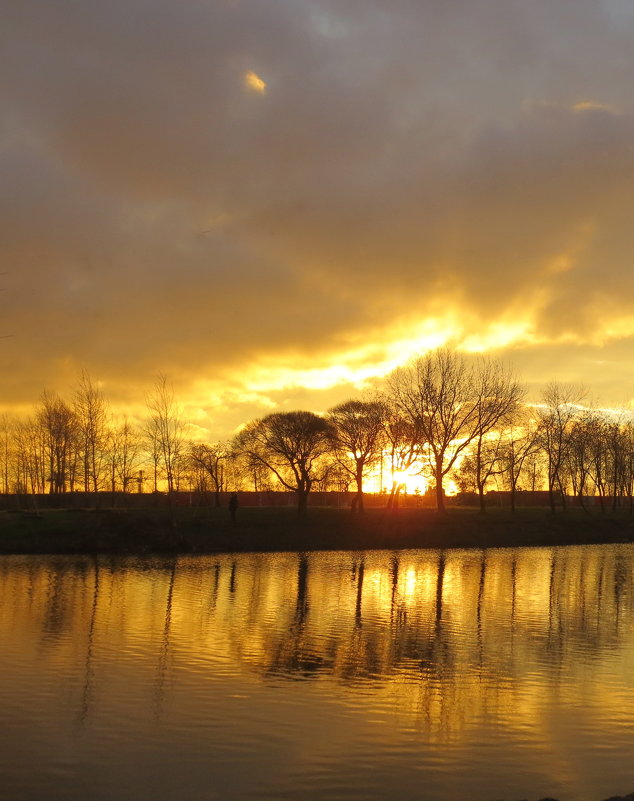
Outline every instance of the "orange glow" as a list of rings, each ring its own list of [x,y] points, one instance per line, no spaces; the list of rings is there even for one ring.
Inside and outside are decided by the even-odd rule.
[[[428,487],[428,482],[426,478],[420,475],[412,474],[411,471],[395,471],[393,475],[396,483],[403,486],[408,494],[413,494],[417,492],[424,494]]]
[[[574,104],[572,108],[575,113],[590,111],[601,111],[613,114],[618,114],[619,110],[613,105],[592,101],[581,101]]]
[[[267,86],[266,82],[256,73],[250,70],[245,73],[244,80],[245,85],[248,90],[256,92],[260,94],[265,94]]]

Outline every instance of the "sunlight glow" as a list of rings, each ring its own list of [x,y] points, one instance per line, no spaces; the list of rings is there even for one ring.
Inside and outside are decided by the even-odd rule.
[[[408,495],[417,492],[423,494],[426,492],[428,486],[428,482],[426,478],[420,475],[414,475],[408,471],[395,471],[393,474],[393,479],[398,485],[403,485]]]
[[[347,383],[359,386],[372,379],[384,376],[409,359],[445,344],[458,332],[449,322],[430,319],[421,324],[408,335],[402,328],[393,332],[394,339],[385,333],[386,342],[366,344],[346,350],[328,358],[333,363],[319,367],[295,368],[289,358],[286,365],[273,367],[254,366],[250,372],[249,388],[253,391],[260,392],[292,386],[321,390]]]
[[[505,347],[520,341],[532,341],[532,322],[527,319],[510,323],[504,322],[494,324],[486,331],[479,335],[475,334],[467,336],[462,343],[462,349],[470,353],[481,353],[492,349]]]
[[[258,74],[250,70],[245,73],[244,82],[247,89],[262,94],[266,93],[267,84]]]
[[[617,314],[603,302],[597,301],[591,310],[598,324],[582,336],[572,330],[551,338],[540,336],[534,327],[534,317],[551,300],[547,291],[537,291],[524,298],[522,307],[484,326],[466,315],[451,311],[419,321],[405,320],[350,336],[337,349],[311,354],[309,360],[301,350],[262,354],[238,372],[231,367],[211,378],[200,378],[188,386],[181,397],[188,419],[200,430],[197,437],[214,439],[228,437],[249,420],[285,406],[304,404],[304,393],[312,390],[324,393],[312,410],[322,412],[341,399],[341,393],[369,390],[394,369],[438,347],[448,345],[468,353],[485,353],[518,345],[531,346],[588,342],[597,345],[634,335],[634,316]],[[121,412],[137,422],[143,419],[146,408],[140,403],[134,407],[113,405],[113,412]],[[427,485],[423,478],[405,477],[408,494],[416,491],[425,492]],[[372,492],[391,486],[386,459],[384,463],[383,479]],[[448,494],[456,490],[447,486]]]
[[[604,329],[602,333],[601,344],[606,340],[613,339],[617,339],[630,337],[634,335],[634,315],[629,315],[621,317],[617,317],[613,315],[611,320],[607,321]]]
[[[619,112],[615,106],[608,104],[601,103],[593,101],[581,101],[576,103],[572,107],[573,111],[578,113],[588,111],[602,111],[617,115]]]
[[[532,321],[527,315],[514,320],[495,322],[480,334],[467,334],[456,318],[448,316],[444,318],[429,318],[417,324],[400,324],[375,335],[374,342],[360,344],[327,357],[329,364],[318,365],[307,368],[294,366],[294,362],[301,360],[287,357],[285,365],[278,360],[276,366],[254,365],[249,371],[248,390],[255,392],[265,392],[287,387],[302,387],[315,390],[325,390],[346,383],[361,388],[370,381],[384,376],[413,358],[450,343],[467,352],[481,352],[521,342],[534,342],[535,338],[532,330]]]

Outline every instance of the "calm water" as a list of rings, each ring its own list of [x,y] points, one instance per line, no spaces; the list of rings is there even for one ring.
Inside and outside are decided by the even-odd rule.
[[[593,801],[634,790],[634,547],[620,546],[454,552],[427,551],[220,556],[168,560],[44,557],[0,558],[0,793],[2,799],[126,800],[299,799],[536,799],[548,794],[569,801]]]

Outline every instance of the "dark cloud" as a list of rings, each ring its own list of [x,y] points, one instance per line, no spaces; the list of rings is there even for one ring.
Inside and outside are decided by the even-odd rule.
[[[104,378],[122,403],[161,370],[172,374],[184,390],[199,378],[237,384],[233,400],[255,366],[328,367],[363,343],[380,354],[393,329],[449,314],[465,336],[479,336],[522,315],[531,319],[530,346],[561,363],[562,341],[592,354],[572,361],[580,372],[601,352],[615,369],[600,380],[618,395],[624,343],[634,332],[634,241],[628,210],[634,182],[634,113],[632,102],[634,14],[620,0],[498,0],[433,2],[364,0],[157,2],[25,2],[3,8],[0,65],[6,80],[0,125],[0,260],[4,273],[3,326],[14,337],[2,343],[7,401],[23,401],[85,366]],[[244,82],[250,70],[267,85],[260,93]]]

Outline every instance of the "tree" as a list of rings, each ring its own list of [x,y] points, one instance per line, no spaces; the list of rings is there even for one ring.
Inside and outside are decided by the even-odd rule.
[[[420,431],[417,423],[407,419],[390,399],[386,398],[383,404],[385,409],[383,427],[384,438],[389,460],[391,477],[391,487],[387,505],[388,510],[395,510],[398,506],[399,495],[404,485],[396,476],[407,471],[420,460],[424,438]]]
[[[535,489],[535,477],[536,465],[530,463],[538,451],[537,430],[535,422],[528,407],[523,407],[506,429],[500,455],[500,463],[502,470],[502,475],[505,480],[510,491],[510,500],[512,514],[516,512],[516,499],[517,491],[520,486],[520,480],[527,466],[533,466],[531,489]]]
[[[158,469],[162,469],[170,495],[177,489],[179,472],[184,451],[184,427],[181,417],[181,412],[175,400],[173,388],[165,375],[161,374],[157,378],[152,392],[147,399],[147,407],[150,413],[145,428],[146,434],[154,460],[155,468],[155,490],[156,488],[156,476]]]
[[[478,364],[469,363],[464,356],[446,348],[441,348],[416,359],[388,376],[389,393],[395,406],[418,433],[420,440],[420,449],[427,448],[435,483],[437,510],[445,513],[443,480],[454,466],[459,456],[478,438],[482,439],[497,424],[504,409],[511,404],[516,394],[515,385],[510,376],[492,361],[482,361]]]
[[[560,384],[556,382],[549,382],[542,395],[542,403],[538,409],[539,429],[538,436],[541,448],[546,456],[547,468],[547,484],[550,508],[554,514],[556,510],[555,494],[558,488],[565,508],[565,494],[564,466],[569,454],[573,430],[573,423],[579,414],[581,401],[584,395],[582,388],[567,384]]]
[[[213,487],[216,507],[220,507],[220,494],[225,485],[224,465],[229,456],[226,444],[222,443],[209,444],[199,443],[200,444],[193,443],[190,445],[189,458],[192,466],[201,471],[205,477],[210,479]]]
[[[323,465],[323,457],[329,452],[331,431],[329,423],[314,413],[306,411],[297,411],[271,414],[251,422],[235,438],[235,449],[254,461],[268,468],[285,488],[296,493],[298,502],[298,514],[303,517],[306,513],[308,497],[314,482],[324,480],[330,465]]]
[[[634,421],[628,420],[622,426],[622,439],[623,443],[622,458],[622,479],[623,495],[629,499],[629,511],[631,515],[634,511]]]
[[[71,407],[55,394],[45,391],[42,396],[40,408],[37,413],[37,421],[43,433],[48,469],[49,494],[60,494],[73,489],[76,475],[76,464],[77,422],[76,417]]]
[[[473,438],[472,455],[476,485],[481,513],[485,511],[485,488],[489,477],[501,473],[501,467],[498,460],[501,452],[502,438],[502,428],[511,425],[516,415],[525,392],[509,370],[498,362],[489,358],[483,358],[476,363],[474,375],[475,383],[475,434]]]
[[[490,437],[477,441],[472,450],[463,457],[458,468],[452,476],[462,492],[472,492],[478,495],[481,514],[485,512],[486,508],[484,495],[484,491],[491,479],[501,475],[505,468],[501,460],[503,449],[502,432],[496,431]]]
[[[577,498],[580,505],[584,509],[584,497],[589,481],[592,477],[592,470],[593,458],[598,449],[602,454],[604,422],[596,413],[590,410],[581,410],[570,426],[569,441],[564,458],[563,469],[567,472],[572,488],[573,493]],[[595,481],[595,486],[599,486]]]
[[[363,481],[369,468],[376,464],[380,459],[383,447],[385,407],[382,403],[375,401],[349,400],[335,406],[327,414],[327,419],[330,424],[330,438],[333,455],[340,466],[354,479],[356,486],[356,493],[352,508],[361,514],[364,510]]]
[[[93,492],[97,498],[98,491],[102,488],[106,463],[106,457],[109,439],[107,406],[101,389],[92,380],[87,371],[82,371],[79,381],[74,393],[73,407],[77,428],[78,453],[83,475],[83,487],[85,492]]]
[[[111,491],[113,495],[117,488],[126,493],[130,491],[130,487],[135,480],[139,481],[138,472],[141,460],[141,438],[138,431],[125,417],[120,425],[110,432],[109,465]]]
[[[626,493],[625,487],[627,479],[627,459],[629,443],[626,433],[626,428],[622,420],[617,419],[606,423],[606,442],[611,470],[612,511],[616,511],[621,499]]]
[[[16,421],[13,431],[15,455],[14,492],[20,493],[45,494],[47,478],[50,474],[47,452],[48,437],[37,419],[32,418]]]
[[[247,453],[239,451],[236,438],[230,445],[231,484],[234,489],[248,489],[257,493],[268,491],[272,489],[274,477],[270,470],[257,459]]]

